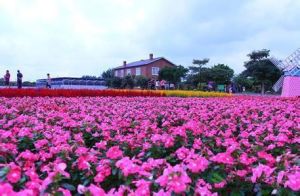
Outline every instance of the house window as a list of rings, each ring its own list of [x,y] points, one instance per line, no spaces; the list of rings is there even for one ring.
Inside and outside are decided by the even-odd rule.
[[[157,76],[159,73],[159,67],[152,67],[152,75],[153,75]]]
[[[124,75],[124,70],[120,70],[120,77],[123,77]]]
[[[120,71],[116,70],[115,73],[115,77],[118,77],[118,72]]]
[[[137,77],[139,75],[141,75],[141,68],[136,68],[136,73]]]
[[[131,69],[127,69],[126,71],[126,75],[131,75]]]

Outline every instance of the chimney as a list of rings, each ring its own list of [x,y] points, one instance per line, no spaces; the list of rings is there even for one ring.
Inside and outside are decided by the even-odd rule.
[[[123,61],[123,65],[125,68],[126,65],[126,61]]]
[[[152,60],[153,58],[153,53],[150,53],[149,55],[149,59]]]

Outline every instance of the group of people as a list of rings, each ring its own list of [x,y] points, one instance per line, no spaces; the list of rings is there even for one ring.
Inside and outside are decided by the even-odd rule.
[[[172,82],[169,86],[168,84],[165,80],[161,80],[161,81],[153,79],[151,79],[148,84],[148,88],[155,90],[159,90],[174,89],[175,87],[175,86]]]
[[[23,74],[19,71],[21,70],[17,70],[17,86],[20,90],[22,87]],[[11,76],[9,70],[6,70],[6,74],[5,72],[4,78],[5,86],[10,87],[10,80]],[[46,88],[51,88],[51,78],[49,72],[47,75],[46,84]]]
[[[22,84],[23,74],[19,71],[21,70],[17,70],[17,86],[19,89],[22,88]],[[5,73],[4,78],[5,86],[9,87],[10,85],[10,78],[11,76],[9,70],[6,70],[6,75]]]

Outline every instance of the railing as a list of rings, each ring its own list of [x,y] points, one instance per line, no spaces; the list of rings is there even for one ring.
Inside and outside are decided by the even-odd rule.
[[[273,86],[273,89],[276,93],[277,92],[281,89],[283,85],[284,79],[285,76],[283,74],[279,79]]]

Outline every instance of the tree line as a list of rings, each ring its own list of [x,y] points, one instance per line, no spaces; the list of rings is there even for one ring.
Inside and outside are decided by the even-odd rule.
[[[244,63],[245,70],[241,73],[237,75],[234,75],[234,70],[225,64],[216,64],[212,66],[209,66],[210,58],[194,59],[191,66],[187,67],[180,65],[172,67],[165,67],[160,70],[158,78],[160,80],[165,80],[169,83],[173,83],[177,89],[188,89],[207,90],[207,86],[210,81],[216,86],[219,85],[234,85],[237,91],[241,91],[242,87],[251,92],[258,91],[262,93],[272,90],[272,85],[278,80],[282,73],[269,59],[270,54],[270,50],[264,49],[261,50],[253,51],[246,56],[250,59]],[[102,77],[110,88],[130,88],[139,87],[143,89],[147,89],[149,80],[143,76],[136,76],[128,75],[122,78],[115,77],[112,69],[103,72]],[[214,90],[218,90],[216,87]]]

